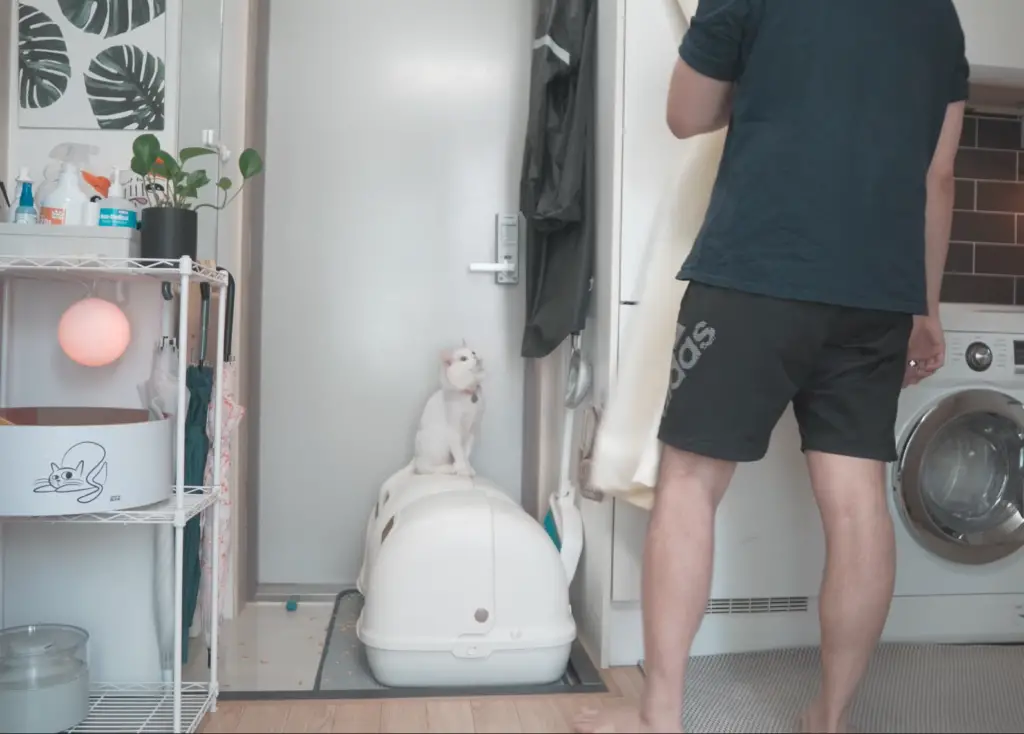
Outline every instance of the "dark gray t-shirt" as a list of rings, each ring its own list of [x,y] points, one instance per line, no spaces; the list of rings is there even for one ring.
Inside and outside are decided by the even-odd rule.
[[[900,312],[926,312],[924,249],[926,177],[949,103],[967,99],[968,72],[963,33],[952,0],[702,0],[679,50],[683,60],[701,75],[735,83],[732,114],[726,145],[705,222],[678,278],[781,298]]]

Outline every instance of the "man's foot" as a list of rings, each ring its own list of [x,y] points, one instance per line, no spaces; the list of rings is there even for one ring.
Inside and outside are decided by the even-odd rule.
[[[805,710],[801,718],[801,731],[805,734],[844,734],[848,732],[845,714],[838,721],[829,721],[825,715],[822,707],[819,702],[815,702]]]
[[[681,722],[677,719],[660,722],[648,721],[642,717],[637,709],[630,707],[618,707],[601,710],[586,709],[577,716],[574,722],[574,731],[580,734],[669,734],[682,733]]]

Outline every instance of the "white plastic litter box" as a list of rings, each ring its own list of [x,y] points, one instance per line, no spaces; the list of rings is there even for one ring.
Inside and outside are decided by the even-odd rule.
[[[148,411],[116,408],[26,408],[0,409],[0,464],[3,468],[3,480],[0,484],[0,516],[56,516],[125,510],[153,504],[169,498],[172,492],[172,419],[150,420]]]
[[[363,576],[365,603],[357,625],[357,635],[365,648],[371,671],[379,682],[391,687],[539,685],[557,681],[565,672],[576,630],[569,602],[569,582],[559,552],[541,525],[494,485],[480,479],[410,475],[403,480],[403,501],[393,498],[394,505],[374,519],[381,526],[379,546]],[[433,493],[417,494],[417,486],[432,487]],[[439,482],[448,482],[451,491],[438,491]]]

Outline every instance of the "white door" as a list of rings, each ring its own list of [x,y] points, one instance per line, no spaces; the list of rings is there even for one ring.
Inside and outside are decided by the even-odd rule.
[[[273,0],[270,5],[267,166],[262,317],[258,577],[259,583],[352,584],[358,572],[365,521],[382,480],[408,462],[421,407],[438,384],[440,350],[466,341],[484,358],[486,411],[472,462],[479,473],[520,497],[523,406],[523,362],[518,355],[524,319],[524,286],[498,286],[493,275],[469,274],[469,263],[494,260],[496,213],[515,213],[528,102],[533,3],[523,0]]]

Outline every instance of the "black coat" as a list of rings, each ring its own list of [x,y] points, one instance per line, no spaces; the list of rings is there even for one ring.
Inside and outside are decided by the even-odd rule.
[[[523,357],[542,357],[552,353],[567,336],[583,330],[589,305],[595,254],[594,195],[594,83],[596,60],[596,0],[540,0],[532,63],[529,117],[520,192],[520,207],[526,222],[526,246],[525,269],[527,310],[522,349]]]

